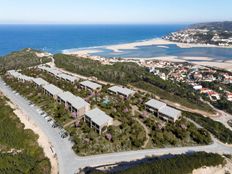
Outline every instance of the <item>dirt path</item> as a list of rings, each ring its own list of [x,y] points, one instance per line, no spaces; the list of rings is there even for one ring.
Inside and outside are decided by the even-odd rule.
[[[74,120],[73,120],[65,124],[63,127],[66,128],[73,124],[78,120],[76,119]]]
[[[143,145],[142,148],[146,148],[148,143],[149,143],[150,139],[149,132],[150,134],[150,131],[143,122],[141,122],[138,118],[134,117],[131,117],[136,121],[144,128],[146,135],[146,140],[145,140]],[[132,115],[135,116],[135,112],[137,112],[142,113],[138,110],[137,106],[132,105]]]
[[[14,109],[14,112],[16,115],[25,126],[25,129],[31,129],[34,133],[38,134],[39,138],[38,139],[38,143],[43,149],[45,156],[49,158],[51,165],[51,174],[58,174],[58,163],[56,158],[51,151],[51,145],[46,135],[41,131],[39,127],[38,127],[28,118],[26,114],[21,111],[17,106],[10,102],[7,102],[9,106],[13,109]]]
[[[196,109],[189,108],[181,105],[178,103],[173,102],[168,100],[164,100],[162,101],[169,105],[178,109],[189,112],[200,114],[211,118],[218,117],[217,113],[214,114],[200,110]],[[137,91],[140,91],[145,93],[154,95],[154,94],[139,88],[135,87],[131,85],[130,86]],[[154,96],[158,99],[159,99],[159,96]]]

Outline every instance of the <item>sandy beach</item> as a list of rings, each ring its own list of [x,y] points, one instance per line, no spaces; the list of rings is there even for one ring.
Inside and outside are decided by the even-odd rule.
[[[220,46],[211,45],[193,44],[177,43],[162,39],[152,39],[150,40],[142,41],[130,43],[114,45],[104,46],[98,48],[103,48],[111,50],[116,53],[119,53],[127,49],[137,49],[137,47],[141,46],[145,46],[156,45],[159,47],[164,48],[168,48],[168,46],[166,45],[172,44],[176,44],[178,47],[183,48],[205,47],[217,47],[219,48]],[[185,57],[169,56],[165,56],[163,57],[158,57],[148,58],[150,59],[161,60],[165,61],[178,62],[188,62],[199,65],[214,67],[224,69],[231,71],[232,71],[232,61],[228,60],[229,61],[221,61],[223,60],[215,61],[214,59],[207,57]],[[101,51],[102,50],[95,48],[97,49],[89,49],[77,51],[71,51],[64,54],[68,54],[77,55],[83,57],[91,57],[90,53],[91,54],[96,53]],[[147,58],[134,58],[137,59],[143,60]],[[220,47],[223,48],[232,48],[232,47]]]
[[[38,143],[43,149],[45,156],[49,158],[51,165],[51,174],[57,174],[58,172],[58,164],[57,160],[52,153],[50,149],[51,145],[46,135],[41,131],[39,127],[38,127],[29,119],[28,118],[26,114],[17,107],[17,106],[10,102],[8,102],[8,104],[13,110],[14,108],[14,112],[16,115],[25,126],[25,129],[31,129],[36,135],[37,133],[39,137],[38,139]]]
[[[232,47],[228,47],[205,44],[190,44],[184,43],[172,42],[167,40],[156,38],[154,39],[153,39],[142,41],[135,42],[122,44],[111,45],[107,46],[102,46],[98,48],[104,48],[112,51],[116,53],[119,53],[123,51],[123,50],[132,49],[130,50],[136,49],[140,46],[147,46],[156,45],[161,48],[168,48],[168,46],[166,45],[174,44],[181,48],[187,48],[202,47],[206,47],[225,48],[232,48]],[[100,52],[101,50],[93,48],[94,49],[78,50],[71,50],[64,53],[67,54],[72,54],[82,56],[89,56],[89,54]]]

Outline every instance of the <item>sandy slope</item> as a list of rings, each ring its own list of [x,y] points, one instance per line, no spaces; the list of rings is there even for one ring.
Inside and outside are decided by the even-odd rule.
[[[48,157],[51,163],[51,168],[52,166],[51,173],[52,174],[57,174],[58,172],[58,165],[57,160],[53,155],[50,148],[51,146],[47,137],[40,129],[40,128],[35,125],[30,119],[28,119],[27,115],[22,112],[17,106],[10,102],[8,102],[9,105],[13,110],[14,108],[14,112],[20,120],[25,126],[25,129],[29,129],[33,130],[33,132],[39,135],[38,142],[38,144],[42,147],[46,157]]]
[[[231,161],[228,161],[227,159],[227,163],[223,168],[222,166],[212,167],[203,167],[199,169],[194,170],[192,173],[193,174],[225,174],[227,172],[232,172],[232,165]]]

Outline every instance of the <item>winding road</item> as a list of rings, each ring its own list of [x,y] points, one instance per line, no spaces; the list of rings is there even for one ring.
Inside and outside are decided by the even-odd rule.
[[[4,83],[0,78],[0,89],[6,97],[10,99],[12,103],[18,106],[18,108],[24,112],[27,118],[34,122],[47,136],[55,151],[56,152],[59,166],[59,174],[73,174],[78,172],[80,168],[83,168],[89,166],[96,166],[116,163],[119,162],[141,159],[147,156],[155,155],[174,154],[179,154],[188,152],[199,151],[211,152],[223,154],[228,153],[232,154],[232,147],[221,143],[217,139],[212,139],[214,140],[213,144],[204,146],[184,147],[165,148],[157,149],[143,150],[123,152],[114,153],[98,155],[83,157],[77,156],[72,149],[72,143],[67,139],[62,139],[59,134],[59,130],[51,127],[47,122],[37,111],[38,108],[30,106],[28,100],[19,95],[15,95],[12,90],[12,89],[4,85]]]

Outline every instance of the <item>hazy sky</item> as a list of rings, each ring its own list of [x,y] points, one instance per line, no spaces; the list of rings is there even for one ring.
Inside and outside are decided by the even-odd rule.
[[[119,24],[117,23],[126,24],[131,24],[146,23],[150,24],[165,23],[189,23],[211,21],[232,20],[232,0],[0,0],[0,23],[35,23],[76,24]]]

